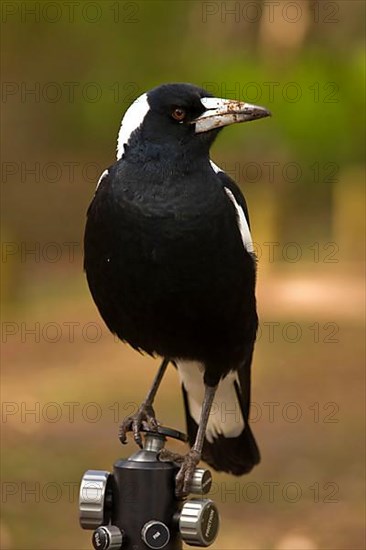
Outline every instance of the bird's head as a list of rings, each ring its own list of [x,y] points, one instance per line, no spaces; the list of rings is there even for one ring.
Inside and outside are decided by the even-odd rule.
[[[207,91],[191,84],[183,83],[161,85],[138,97],[127,110],[123,118],[118,136],[117,159],[121,158],[130,142],[134,140],[169,146],[190,145],[208,150],[220,130],[225,126],[235,123],[244,122],[270,116],[270,112],[262,107],[239,101],[214,97]]]

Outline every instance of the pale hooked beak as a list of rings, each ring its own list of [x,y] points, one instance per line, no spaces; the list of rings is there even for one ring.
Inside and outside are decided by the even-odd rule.
[[[200,100],[206,111],[190,123],[195,124],[195,133],[201,133],[235,123],[245,122],[269,116],[272,114],[266,108],[235,100],[218,98],[204,97]]]

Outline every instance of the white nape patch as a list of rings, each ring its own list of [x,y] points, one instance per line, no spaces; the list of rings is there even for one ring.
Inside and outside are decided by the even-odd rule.
[[[253,243],[248,224],[243,210],[238,204],[232,192],[226,187],[224,187],[225,191],[230,199],[234,205],[237,212],[239,228],[244,246],[248,252],[254,253]]]
[[[210,163],[212,168],[216,174],[220,172],[223,172],[223,170],[219,167],[211,160],[210,159]]]
[[[142,124],[145,117],[150,108],[147,98],[147,94],[145,92],[133,102],[124,115],[118,135],[117,146],[117,161],[121,158],[124,153],[124,147],[128,142],[132,133]]]
[[[109,173],[108,169],[107,169],[105,170],[104,170],[99,179],[97,184],[96,189],[97,190],[101,182]]]
[[[206,430],[206,438],[210,444],[219,434],[229,438],[238,437],[244,429],[244,422],[233,381],[238,381],[238,376],[236,372],[230,372],[225,378],[220,381],[214,399]],[[197,424],[199,423],[205,390],[203,378],[204,372],[204,366],[198,362],[191,361],[175,360],[181,381],[187,393],[189,410],[190,414]]]

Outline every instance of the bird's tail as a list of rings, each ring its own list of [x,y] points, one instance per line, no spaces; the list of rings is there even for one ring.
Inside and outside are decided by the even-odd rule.
[[[222,471],[237,475],[247,474],[260,460],[260,453],[248,422],[250,399],[250,369],[244,369],[249,372],[243,370],[237,373],[231,373],[219,383],[209,419],[203,448],[202,459],[213,468],[218,471]],[[190,445],[194,444],[198,428],[199,417],[204,393],[203,375],[202,371],[194,381],[193,368],[187,377],[184,368],[182,374],[182,366],[177,364],[181,377],[188,436]],[[199,392],[199,385],[203,387]]]

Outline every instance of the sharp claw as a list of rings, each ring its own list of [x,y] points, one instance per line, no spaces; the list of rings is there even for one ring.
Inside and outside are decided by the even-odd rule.
[[[119,432],[119,439],[122,444],[126,444],[127,442],[127,438],[128,424],[125,420],[120,427]]]
[[[159,425],[155,417],[154,409],[149,405],[142,405],[135,416],[125,418],[121,425],[119,432],[119,438],[122,444],[127,444],[127,432],[132,431],[134,439],[137,445],[142,449],[142,439],[140,433],[142,427],[145,430],[156,430]]]
[[[122,444],[126,444],[127,442],[126,436],[125,434],[121,434],[120,432],[119,437],[119,439]]]

